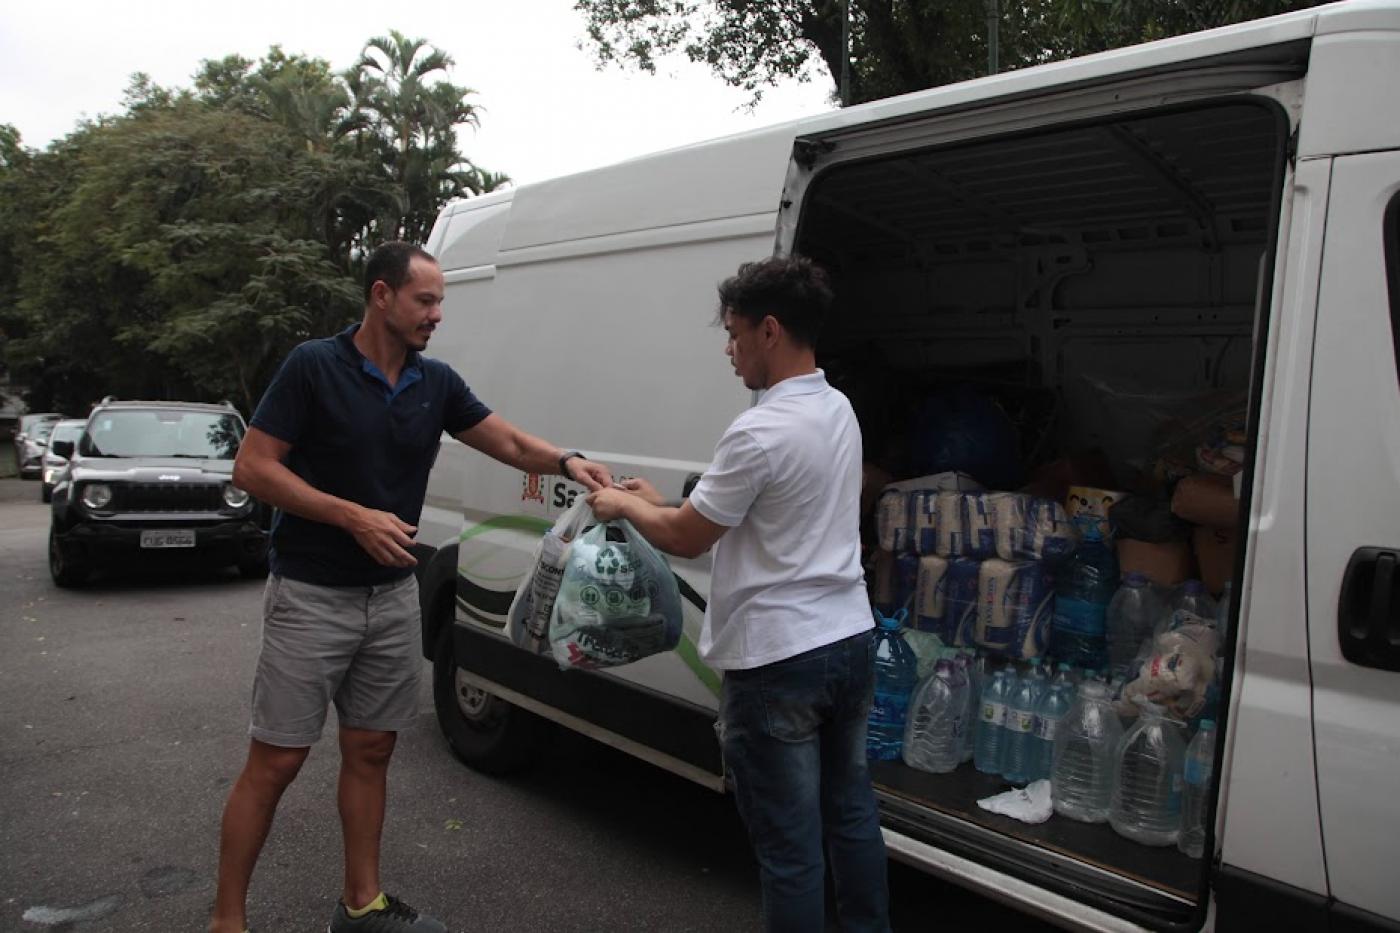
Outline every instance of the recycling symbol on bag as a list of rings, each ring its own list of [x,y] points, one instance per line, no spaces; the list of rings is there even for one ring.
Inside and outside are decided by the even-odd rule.
[[[623,564],[621,556],[615,547],[609,545],[600,549],[595,564],[596,573],[600,576],[615,576],[622,568]]]

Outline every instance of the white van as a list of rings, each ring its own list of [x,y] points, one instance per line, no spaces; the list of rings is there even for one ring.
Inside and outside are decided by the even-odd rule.
[[[1225,569],[1235,595],[1225,660],[1212,816],[1204,859],[1128,841],[1109,828],[1059,818],[1032,826],[980,811],[974,800],[1006,786],[969,768],[934,776],[888,761],[873,766],[891,856],[1073,929],[1400,929],[1400,432],[1400,1],[1355,1],[916,93],[449,205],[427,244],[446,272],[446,315],[432,345],[488,404],[527,429],[681,496],[706,466],[724,426],[753,400],[725,364],[714,286],[744,262],[775,253],[811,255],[833,271],[839,305],[818,349],[822,366],[859,388],[883,381],[907,396],[955,381],[981,386],[1018,419],[1027,471],[1057,459],[1075,482],[1073,452],[1097,448],[1118,477],[1151,456],[1155,406],[1234,394],[1248,403],[1235,549]],[[542,529],[580,490],[557,476],[524,476],[445,439],[431,482],[419,540],[440,546],[423,567],[424,653],[434,661],[437,713],[455,754],[479,769],[499,772],[523,760],[542,719],[555,721],[722,792],[722,760],[712,729],[720,680],[694,652],[709,581],[709,558],[673,562],[689,606],[681,649],[614,672],[567,673],[514,647],[502,632],[507,607]],[[880,401],[856,406],[871,445],[907,446],[907,422]]]

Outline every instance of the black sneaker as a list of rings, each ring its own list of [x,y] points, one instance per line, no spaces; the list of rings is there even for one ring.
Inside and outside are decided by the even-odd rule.
[[[386,896],[388,903],[385,908],[373,911],[358,918],[350,917],[343,902],[339,903],[327,928],[328,933],[447,933],[446,927],[438,920],[420,912],[393,896]]]

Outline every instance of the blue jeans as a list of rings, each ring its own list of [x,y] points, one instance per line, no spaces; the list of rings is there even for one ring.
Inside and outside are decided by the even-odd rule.
[[[866,756],[866,726],[873,690],[873,633],[866,632],[757,669],[725,671],[718,730],[736,802],[759,862],[765,930],[816,933],[824,928],[824,849],[832,871],[841,930],[882,933],[889,930],[886,856]]]

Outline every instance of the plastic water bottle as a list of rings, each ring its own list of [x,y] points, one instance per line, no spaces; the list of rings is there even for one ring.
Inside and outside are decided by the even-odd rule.
[[[959,665],[952,659],[941,659],[936,662],[934,672],[919,685],[910,704],[902,751],[903,760],[910,767],[934,773],[948,773],[961,763],[965,710],[968,700],[967,681]]]
[[[973,652],[964,655],[969,691],[969,701],[966,708],[963,733],[964,739],[961,758],[962,762],[972,761],[975,753],[977,727],[980,720],[982,692],[987,681],[986,658],[978,656]]]
[[[1003,777],[1012,784],[1026,784],[1035,778],[1036,752],[1034,733],[1035,711],[1045,687],[1045,679],[1039,659],[1033,659],[1025,675],[1016,681],[1008,700],[1004,738]]]
[[[1161,608],[1146,575],[1132,571],[1123,577],[1122,584],[1109,603],[1106,622],[1107,643],[1110,669],[1113,675],[1131,678],[1136,673],[1131,668],[1144,642],[1152,637],[1154,628],[1160,616]]]
[[[1014,672],[1001,668],[994,673],[984,687],[981,699],[981,712],[975,734],[974,764],[977,770],[989,774],[1000,775],[1002,770],[1007,701],[1012,687]]]
[[[905,613],[901,611],[894,616],[877,615],[879,625],[875,635],[876,643],[873,700],[868,721],[867,757],[872,760],[894,760],[899,758],[911,695],[917,683],[917,658],[904,639],[900,630]]]
[[[1042,695],[1036,707],[1033,730],[1034,766],[1032,780],[1050,777],[1052,773],[1054,742],[1061,723],[1074,703],[1077,688],[1073,681],[1070,665],[1061,662],[1055,677]]]
[[[1080,685],[1077,698],[1061,723],[1055,737],[1052,795],[1055,812],[1083,822],[1100,823],[1108,818],[1112,798],[1116,748],[1122,736],[1122,727],[1107,697],[1107,687],[1101,681],[1087,680]]]
[[[1050,639],[1050,652],[1056,659],[1088,667],[1098,668],[1107,664],[1107,609],[1118,586],[1119,568],[1110,541],[1106,541],[1097,523],[1088,523],[1082,529],[1082,542],[1070,560],[1056,573],[1055,606]]]
[[[1203,582],[1199,580],[1192,579],[1184,582],[1175,592],[1169,604],[1168,621],[1176,611],[1189,612],[1211,623],[1216,619],[1218,608],[1215,602],[1210,596]]]
[[[1177,843],[1182,816],[1182,777],[1185,748],[1176,725],[1165,717],[1161,707],[1148,703],[1142,703],[1143,712],[1138,721],[1127,733],[1120,744],[1109,821],[1111,826],[1122,836],[1146,845],[1163,846]]]
[[[1177,846],[1181,852],[1193,858],[1203,856],[1206,832],[1206,817],[1209,806],[1210,784],[1213,772],[1216,737],[1215,722],[1207,719],[1202,721],[1199,730],[1187,748],[1183,770],[1184,783],[1182,797],[1180,833]]]

